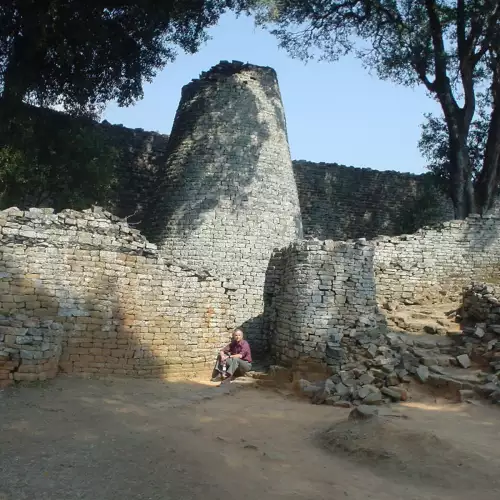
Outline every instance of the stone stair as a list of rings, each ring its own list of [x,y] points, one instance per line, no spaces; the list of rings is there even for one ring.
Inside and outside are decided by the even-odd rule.
[[[496,367],[496,362],[485,363],[484,353],[475,357],[473,346],[485,347],[481,339],[475,338],[467,328],[462,331],[454,328],[445,335],[431,334],[423,332],[391,331],[384,336],[392,353],[396,353],[398,368],[396,372],[404,384],[408,378],[400,376],[405,372],[417,383],[439,389],[443,389],[447,396],[460,401],[476,399],[478,396],[487,398],[496,403],[500,403],[500,376],[489,368]],[[489,341],[489,345],[494,346],[494,341]]]
[[[484,354],[474,357],[474,342],[481,346],[486,343],[466,327],[460,329],[457,304],[450,303],[427,306],[402,306],[388,315],[388,332],[377,338],[356,337],[350,340],[344,338],[338,348],[350,351],[350,358],[340,362],[338,374],[331,376],[311,373],[306,369],[293,371],[270,364],[269,360],[255,361],[252,372],[233,383],[243,386],[269,387],[275,389],[291,388],[301,394],[310,397],[313,402],[326,400],[327,404],[341,405],[360,404],[355,399],[350,402],[340,391],[346,383],[350,393],[356,394],[358,399],[364,395],[363,389],[373,389],[369,381],[366,387],[357,387],[373,377],[382,395],[382,401],[399,400],[393,392],[402,393],[401,400],[405,399],[411,387],[418,392],[415,383],[446,395],[462,402],[483,397],[500,404],[500,377],[498,373],[492,373],[491,369],[500,358],[488,364],[484,362]],[[351,383],[355,384],[356,391],[351,390]],[[340,393],[341,399],[334,402]]]
[[[387,321],[387,325],[391,330],[418,334],[430,334],[445,335],[460,332],[460,325],[458,321],[457,311],[460,306],[456,303],[445,303],[444,304],[401,306],[403,305],[392,306],[384,311]]]

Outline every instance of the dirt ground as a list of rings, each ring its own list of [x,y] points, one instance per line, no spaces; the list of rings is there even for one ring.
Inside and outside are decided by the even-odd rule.
[[[466,500],[500,499],[500,413],[496,408],[470,405],[409,403],[395,407],[395,411],[408,418],[395,417],[381,423],[358,424],[347,421],[348,410],[310,404],[266,389],[229,387],[225,389],[199,383],[167,383],[149,380],[90,380],[60,377],[51,383],[0,392],[0,500],[133,499],[217,500],[230,498],[263,500],[283,499]]]

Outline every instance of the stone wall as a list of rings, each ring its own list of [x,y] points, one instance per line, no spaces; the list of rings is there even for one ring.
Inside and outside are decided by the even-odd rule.
[[[129,222],[140,223],[143,218],[143,211],[157,182],[159,166],[164,164],[168,136],[139,129],[132,129],[106,122],[98,123],[88,118],[70,116],[53,110],[24,105],[16,115],[16,121],[7,127],[0,126],[0,151],[2,158],[0,169],[2,188],[0,195],[0,210],[14,205],[22,209],[33,207],[51,207],[58,211],[65,209],[84,209],[93,204],[101,205],[121,217],[129,217]],[[0,118],[4,108],[0,98]]]
[[[483,323],[487,326],[494,325],[496,333],[500,334],[500,287],[497,285],[493,285],[485,283],[473,283],[465,287],[463,294],[463,302],[461,314],[463,320],[468,323]],[[484,330],[481,337],[484,336]]]
[[[262,332],[263,297],[265,274],[270,256],[274,248],[284,246],[301,236],[301,219],[296,185],[294,179],[287,138],[285,119],[276,74],[273,69],[237,63],[223,62],[184,87],[169,143],[166,165],[160,175],[158,190],[152,201],[144,230],[151,241],[157,242],[162,254],[189,266],[207,268],[224,278],[236,322],[242,324],[256,351],[264,349],[267,342]]]
[[[142,235],[108,213],[99,210],[83,212],[68,210],[55,214],[49,209],[32,209],[28,211],[10,209],[0,213],[0,383],[5,384],[13,380],[38,380],[54,376],[58,369],[69,372],[168,377],[191,376],[212,369],[217,349],[228,340],[228,329],[233,328],[228,295],[220,280],[205,272],[195,271],[175,265],[159,257],[155,245],[149,244]]]
[[[342,240],[364,237],[371,238],[381,235],[395,235],[413,232],[426,224],[453,219],[453,208],[450,200],[437,190],[430,175],[415,175],[397,172],[348,167],[335,164],[313,163],[301,160],[292,162],[298,189],[305,237],[313,237],[323,240],[329,239]]]
[[[455,336],[461,345],[461,350],[457,354],[465,355],[474,362],[497,374],[488,381],[494,382],[497,387],[492,387],[492,392],[497,392],[496,397],[500,403],[500,286],[477,282],[469,285],[464,288],[461,312],[463,328],[463,336]]]
[[[309,240],[298,242],[273,254],[267,272],[265,295],[266,308],[265,321],[273,354],[279,363],[296,366],[315,360],[320,364],[335,367],[350,364],[349,355],[356,351],[360,336],[377,336],[385,327],[385,322],[376,305],[394,301],[410,304],[434,301],[459,300],[464,286],[473,280],[498,281],[500,277],[500,219],[493,216],[484,218],[472,217],[464,221],[451,221],[442,223],[432,228],[421,229],[414,234],[395,237],[383,237],[367,242],[363,239],[344,242]],[[375,341],[362,339],[361,346]]]
[[[268,322],[273,353],[279,363],[296,368],[299,364],[308,363],[333,366],[342,364],[340,342],[344,336],[359,335],[378,331],[383,324],[383,317],[378,312],[375,296],[375,286],[373,270],[373,247],[363,240],[353,242],[315,241],[301,241],[275,253],[268,272],[266,318]]]
[[[117,152],[116,173],[116,186],[114,190],[114,195],[107,205],[114,214],[126,219],[141,228],[145,217],[145,211],[148,206],[149,200],[157,184],[159,171],[166,161],[167,147],[170,136],[140,129],[131,129],[118,125],[114,125],[104,122],[96,126],[107,135]]]
[[[286,227],[303,224],[305,237],[343,240],[353,238],[410,233],[427,224],[452,218],[453,210],[450,201],[437,191],[430,176],[372,170],[295,160],[291,171],[284,112],[274,70],[238,63],[222,63],[184,87],[174,126],[172,143],[166,135],[73,117],[55,111],[26,106],[23,118],[35,130],[30,138],[11,145],[19,150],[26,140],[43,144],[27,144],[35,156],[31,161],[53,180],[51,186],[65,185],[45,196],[39,192],[36,174],[27,185],[17,182],[24,177],[18,174],[0,197],[0,208],[15,205],[25,209],[34,206],[81,209],[97,203],[142,229],[151,241],[162,241],[185,258],[184,248],[190,249],[197,266],[204,265],[194,254],[196,246],[204,246],[209,236],[202,233],[213,224],[222,224],[228,237],[233,237],[237,226],[240,235],[242,226],[273,231],[262,214],[272,214]],[[72,196],[84,179],[89,185],[80,196]],[[276,238],[276,246],[285,246],[290,240]],[[214,262],[221,267],[215,256],[221,249],[214,249]]]
[[[395,301],[411,304],[426,301],[440,301],[459,298],[462,292],[462,287],[472,281],[497,282],[500,278],[500,217],[489,216],[484,218],[472,217],[462,221],[451,221],[440,224],[433,228],[419,230],[414,234],[395,237],[382,237],[374,240],[375,249],[374,264],[377,288],[377,295],[380,302]]]

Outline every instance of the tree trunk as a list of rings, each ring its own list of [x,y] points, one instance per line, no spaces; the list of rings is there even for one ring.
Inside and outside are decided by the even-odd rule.
[[[481,208],[481,214],[492,208],[498,193],[498,187],[500,180],[500,56],[497,56],[497,61],[494,67],[491,90],[493,99],[492,106],[492,110],[489,127],[482,168],[476,184],[476,196]]]
[[[466,177],[466,185],[465,190],[466,188],[467,211],[467,215],[478,213],[475,194],[474,185],[471,172],[469,172]]]
[[[496,107],[492,112],[488,135],[481,172],[478,178],[476,190],[478,202],[483,214],[492,208],[497,196],[498,192],[500,161],[500,108]]]
[[[450,187],[450,194],[454,207],[454,211],[455,219],[463,219],[467,217],[471,208],[470,204],[469,181],[467,174],[469,170],[469,160],[467,147],[462,138],[450,138],[450,162],[451,166],[450,177],[451,182]]]
[[[475,107],[475,101],[474,96],[468,98],[465,108],[460,108],[453,95],[451,83],[446,73],[434,83],[434,91],[442,109],[448,131],[449,148],[450,182],[449,192],[454,206],[454,219],[465,219],[470,212],[475,210],[474,192],[471,180],[470,161],[467,140]]]
[[[471,199],[473,192],[471,181],[470,162],[467,141],[470,128],[470,123],[469,114],[466,115],[456,104],[452,99],[451,92],[445,92],[439,96],[448,130],[449,141],[450,167],[450,194],[454,207],[454,212],[455,219],[464,219],[469,215],[470,211],[474,209],[474,203]]]

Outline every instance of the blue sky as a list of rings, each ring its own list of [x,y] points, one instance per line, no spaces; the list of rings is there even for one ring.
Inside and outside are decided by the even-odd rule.
[[[266,32],[255,27],[252,19],[228,14],[209,33],[212,38],[196,55],[179,54],[178,58],[161,72],[152,83],[145,86],[143,99],[131,107],[121,108],[111,103],[102,117],[112,123],[169,134],[171,129],[183,85],[222,60],[237,60],[254,64],[273,67],[277,72],[285,110],[292,158],[378,169],[420,173],[424,172],[424,161],[417,147],[424,112],[439,112],[439,106],[426,95],[422,87],[411,89],[372,77],[359,61],[349,56],[333,63],[304,62],[290,58],[285,51],[278,48],[276,39]]]

